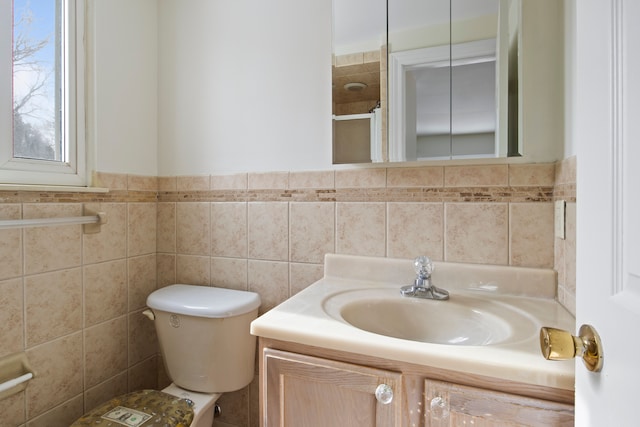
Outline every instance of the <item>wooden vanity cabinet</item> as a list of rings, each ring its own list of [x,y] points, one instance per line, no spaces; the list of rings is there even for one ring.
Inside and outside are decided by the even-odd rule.
[[[401,427],[400,419],[402,375],[394,372],[302,355],[269,349],[265,349],[263,355],[263,364],[266,374],[263,385],[263,400],[262,426],[295,426],[316,427],[339,426],[378,427]],[[382,403],[375,397],[376,389],[382,385],[387,385],[393,392],[393,397],[389,403]]]
[[[424,384],[426,416],[425,425],[429,427],[445,427],[464,426],[487,427],[519,426],[538,427],[569,427],[574,425],[574,409],[572,405],[487,390],[439,381],[425,380]]]
[[[260,338],[260,397],[261,427],[352,427],[384,426],[389,427],[453,427],[464,426],[487,427],[521,426],[568,427],[574,425],[573,393],[568,390],[559,390],[391,361],[370,356],[357,355],[274,340]],[[376,399],[375,391],[381,383],[393,389],[393,400],[385,405]]]

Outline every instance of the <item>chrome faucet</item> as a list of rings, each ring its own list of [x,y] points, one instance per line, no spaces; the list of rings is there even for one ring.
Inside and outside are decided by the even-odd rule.
[[[427,299],[441,300],[445,300],[449,299],[449,293],[432,285],[431,280],[431,275],[434,269],[432,261],[427,256],[419,256],[414,261],[414,267],[417,275],[414,284],[405,286],[402,287],[400,291],[403,296]]]

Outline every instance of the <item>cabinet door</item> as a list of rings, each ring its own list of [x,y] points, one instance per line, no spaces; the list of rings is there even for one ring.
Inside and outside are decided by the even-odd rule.
[[[261,374],[262,400],[262,427],[300,427],[356,426],[360,427],[375,426],[393,427],[401,425],[402,389],[402,374],[377,369],[269,349],[264,349],[263,370]],[[376,398],[376,388],[385,383],[393,393],[391,401],[385,404]]]
[[[425,389],[426,427],[435,427],[464,426],[485,427],[529,426],[552,427],[559,426],[574,427],[574,409],[572,405],[564,404],[510,394],[491,391],[432,380],[425,380]]]

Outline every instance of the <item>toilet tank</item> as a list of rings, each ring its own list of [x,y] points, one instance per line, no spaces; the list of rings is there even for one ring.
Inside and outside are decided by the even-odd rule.
[[[219,392],[229,392],[243,388],[251,382],[254,374],[256,338],[250,334],[250,322],[257,317],[260,299],[257,293],[212,287],[177,284],[159,289],[150,294],[147,300],[147,304],[154,314],[154,321],[160,348],[167,374],[176,385],[189,390],[208,393]]]

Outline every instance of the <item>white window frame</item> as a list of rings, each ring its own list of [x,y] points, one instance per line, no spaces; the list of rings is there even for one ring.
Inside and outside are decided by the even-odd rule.
[[[85,0],[62,0],[65,12],[62,21],[61,29],[64,39],[62,68],[61,75],[65,86],[62,117],[63,139],[66,152],[63,161],[38,160],[13,157],[13,100],[12,91],[13,79],[12,74],[13,0],[0,0],[0,159],[0,184],[62,185],[71,186],[87,186],[85,111],[85,69],[86,57],[84,44],[85,36]]]

